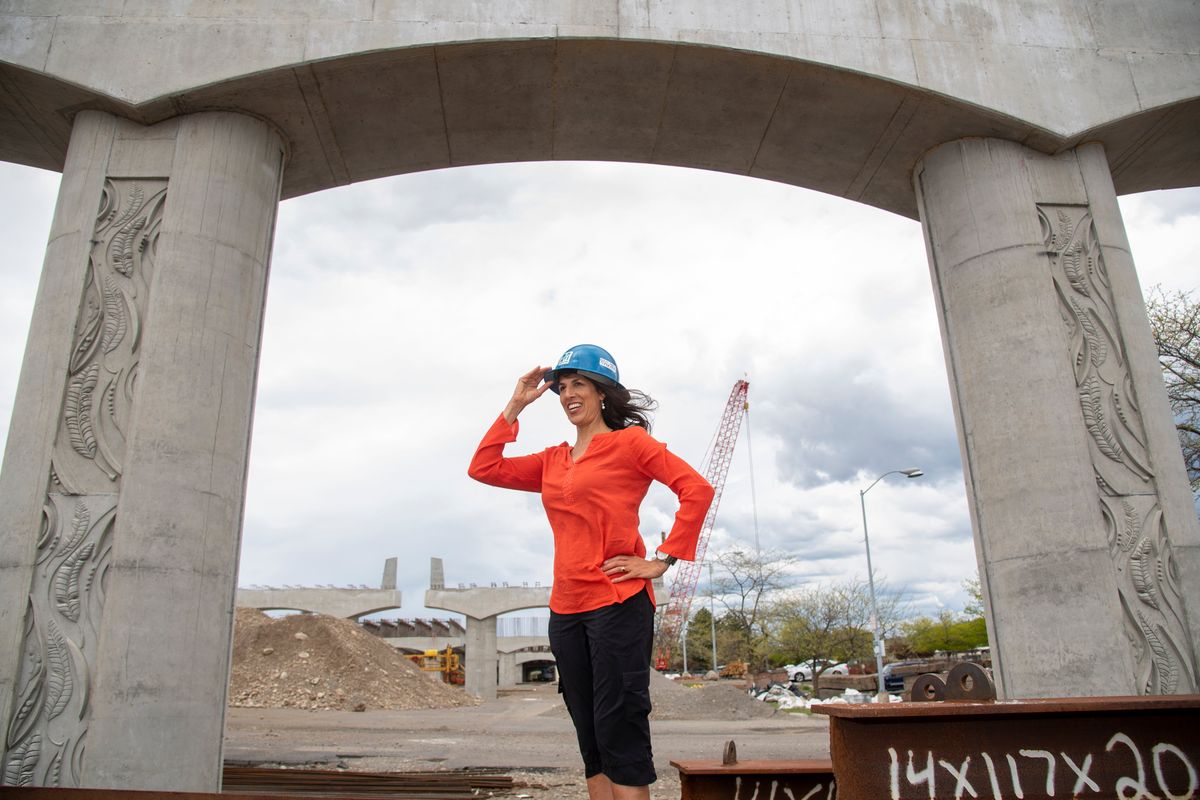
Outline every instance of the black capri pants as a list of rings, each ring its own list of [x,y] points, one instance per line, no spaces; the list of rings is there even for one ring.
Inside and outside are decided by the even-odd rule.
[[[584,612],[572,614],[551,613],[548,631],[551,649],[557,661],[559,689],[575,727],[587,779],[603,772],[616,785],[645,786],[655,782],[648,717],[651,709],[649,690],[649,666],[652,654],[654,606],[645,589],[623,602]]]

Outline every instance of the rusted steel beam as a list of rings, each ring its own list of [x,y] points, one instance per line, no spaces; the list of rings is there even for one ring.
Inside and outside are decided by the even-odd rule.
[[[837,777],[839,800],[930,800],[951,799],[1039,800],[1049,798],[1140,800],[1200,800],[1200,695],[1048,699],[995,703],[943,702],[879,705],[822,705],[813,709],[830,717],[831,760]]]
[[[276,797],[294,799],[299,795],[319,796],[325,800],[331,798],[393,798],[407,800],[475,800],[482,793],[512,790],[512,777],[497,770],[476,769],[472,770],[393,773],[377,773],[303,769],[250,768],[225,766],[222,793],[191,793],[114,789],[16,788],[0,787],[0,800],[150,800],[269,800]]]
[[[0,797],[4,800],[296,800],[296,793],[201,793],[146,790],[72,788],[30,787],[7,787],[0,787]],[[434,792],[396,793],[390,797],[406,800],[478,800],[479,795],[474,792]],[[361,800],[362,795],[343,793],[330,793],[321,795],[322,800]]]
[[[831,761],[826,760],[746,760],[727,765],[718,760],[670,761],[680,772],[681,800],[770,800],[835,800],[837,795]]]

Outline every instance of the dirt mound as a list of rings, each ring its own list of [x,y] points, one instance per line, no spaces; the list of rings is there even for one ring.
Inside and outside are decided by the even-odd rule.
[[[652,671],[650,684],[653,709],[650,719],[655,720],[744,720],[771,716],[777,712],[774,706],[760,701],[748,695],[742,681],[680,682],[663,677],[660,673]]]
[[[681,683],[667,678],[655,671],[651,671],[650,690],[652,705],[651,720],[744,720],[771,716],[777,712],[774,706],[757,700],[748,695],[742,681],[730,681]],[[568,716],[564,705],[558,705],[542,715],[546,716]]]
[[[423,672],[384,641],[364,631],[353,621],[315,614],[301,614],[274,619],[256,610],[239,608],[236,612],[232,671],[229,702],[230,706],[346,710],[442,708],[473,705],[479,702],[460,688],[444,684],[433,674]]]

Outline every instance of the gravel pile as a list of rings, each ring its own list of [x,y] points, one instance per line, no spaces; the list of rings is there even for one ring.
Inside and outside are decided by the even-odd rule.
[[[229,701],[230,706],[340,710],[445,708],[478,704],[476,700],[460,688],[444,684],[436,674],[423,672],[382,640],[366,632],[353,621],[315,614],[303,614],[274,619],[256,610],[240,608],[236,612],[233,659]]]
[[[651,670],[650,690],[652,705],[651,720],[744,720],[773,716],[776,712],[775,707],[749,696],[742,681],[690,682],[677,682]],[[568,716],[564,705],[558,705],[542,715],[547,716]]]

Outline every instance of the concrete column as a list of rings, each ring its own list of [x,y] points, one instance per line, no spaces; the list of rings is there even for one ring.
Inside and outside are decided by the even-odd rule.
[[[32,694],[25,686],[36,677],[44,649],[35,633],[34,605],[49,606],[44,585],[33,587],[35,568],[40,561],[45,529],[49,524],[51,459],[61,420],[80,304],[86,279],[90,245],[116,126],[115,118],[84,112],[73,129],[29,332],[0,478],[0,730],[4,769],[18,757],[27,758],[43,737],[34,729],[38,722],[31,709],[18,719]],[[18,778],[40,784],[48,765],[39,758],[27,769],[18,770]],[[0,783],[4,783],[4,771],[0,769]]]
[[[485,700],[495,700],[497,696],[497,683],[498,655],[496,647],[497,625],[497,616],[492,616],[480,619],[468,616],[466,620],[465,651],[465,687],[466,691]]]
[[[915,171],[914,180],[927,244],[961,446],[998,687],[1006,698],[1196,692],[1200,537],[1137,280],[1102,147],[1091,144],[1051,157],[1011,142],[979,139],[948,143],[928,153]]]
[[[498,654],[498,687],[511,687],[521,683],[521,667],[516,662],[516,654],[502,652]]]
[[[147,128],[97,112],[82,112],[75,122],[0,482],[0,715],[5,715],[5,763],[15,783],[204,791],[218,790],[244,485],[266,277],[283,162],[283,143],[266,123],[240,115],[206,112]]]

